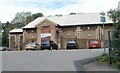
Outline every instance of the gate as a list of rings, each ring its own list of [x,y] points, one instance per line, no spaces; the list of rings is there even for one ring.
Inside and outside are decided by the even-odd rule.
[[[112,31],[108,31],[108,35],[109,45],[108,49],[109,47],[109,64],[116,64],[120,63],[120,30],[110,30]]]

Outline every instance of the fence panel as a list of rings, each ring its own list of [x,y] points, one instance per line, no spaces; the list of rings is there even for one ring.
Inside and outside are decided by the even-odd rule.
[[[113,64],[120,63],[120,31],[118,30],[112,30],[108,32],[108,36],[109,46],[109,64]]]

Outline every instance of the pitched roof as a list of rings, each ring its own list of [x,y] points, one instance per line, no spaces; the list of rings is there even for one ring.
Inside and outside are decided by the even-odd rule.
[[[58,25],[63,26],[75,25],[79,25],[94,24],[102,24],[102,22],[100,22],[100,15],[101,17],[100,13],[80,13],[82,14],[70,15],[60,16],[46,17],[40,17],[31,22],[27,25],[24,27],[22,28],[35,28],[37,24],[38,24],[45,19],[47,19],[56,23],[56,24],[60,24]],[[106,20],[105,24],[106,23],[112,23],[112,20],[106,15],[105,14]]]
[[[37,18],[22,28],[35,28],[36,24],[37,25],[45,19],[45,17],[39,17]]]
[[[23,29],[14,29],[10,31],[8,32],[10,33],[18,33],[23,32]]]

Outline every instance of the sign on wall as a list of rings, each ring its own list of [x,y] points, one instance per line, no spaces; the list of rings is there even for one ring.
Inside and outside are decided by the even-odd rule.
[[[41,36],[41,41],[47,41],[51,40],[51,33],[42,33]]]

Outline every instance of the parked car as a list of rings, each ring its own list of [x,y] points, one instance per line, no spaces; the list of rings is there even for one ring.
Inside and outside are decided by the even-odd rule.
[[[99,42],[95,40],[91,40],[90,42],[89,40],[89,49],[96,48],[100,48]]]
[[[40,45],[36,43],[32,42],[28,43],[25,47],[25,48],[27,51],[30,50],[40,50]]]
[[[74,41],[68,41],[66,47],[66,49],[78,49],[79,48],[78,44]]]
[[[7,51],[9,49],[7,47],[1,46],[0,47],[0,51]]]
[[[50,50],[55,49],[57,50],[58,49],[58,45],[53,41],[42,41],[41,44],[41,48],[42,50],[46,49]]]

